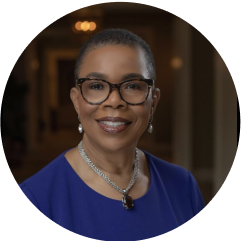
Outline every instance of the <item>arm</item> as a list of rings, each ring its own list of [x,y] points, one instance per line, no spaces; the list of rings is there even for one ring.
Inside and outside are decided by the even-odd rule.
[[[191,173],[189,173],[189,178],[191,195],[193,212],[194,217],[195,221],[192,225],[189,226],[190,236],[190,237],[194,238],[203,239],[217,239],[221,240],[225,238],[224,237],[223,235],[212,222],[209,214],[206,209],[202,196],[197,183],[195,179]]]
[[[61,230],[49,220],[43,219],[42,216],[41,210],[37,201],[34,195],[29,188],[25,185],[20,184],[19,186],[18,184],[18,190],[20,198],[22,211],[25,213],[27,223],[34,229],[36,233],[38,233],[41,239],[56,240],[64,240],[75,239],[74,236],[67,233],[62,230]]]
[[[19,185],[18,186],[18,190],[21,208],[23,213],[24,213],[27,224],[33,228],[35,232],[39,234],[42,240],[42,238],[46,239],[42,236],[42,228],[40,227],[41,219],[41,212],[38,204],[36,199],[33,194],[30,190],[26,185],[21,184]]]
[[[20,198],[21,202],[21,206],[23,210],[26,214],[28,220],[31,222],[36,219],[41,220],[41,212],[38,204],[37,201],[31,191],[24,185],[20,184],[19,186],[18,184],[18,191]]]
[[[204,207],[205,205],[200,191],[196,181],[192,175],[192,174],[189,173],[189,179],[191,195],[192,207],[194,215],[198,214]]]

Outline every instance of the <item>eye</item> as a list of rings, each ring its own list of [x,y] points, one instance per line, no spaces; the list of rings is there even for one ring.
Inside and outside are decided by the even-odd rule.
[[[140,84],[133,82],[135,83],[131,82],[130,83],[126,83],[124,86],[124,89],[135,90],[140,90],[141,88]]]
[[[100,82],[93,82],[95,83],[91,83],[89,86],[89,89],[94,90],[103,90],[104,89],[104,85]]]

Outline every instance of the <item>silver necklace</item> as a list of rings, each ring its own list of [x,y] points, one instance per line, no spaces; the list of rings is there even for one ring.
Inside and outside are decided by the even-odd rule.
[[[122,201],[122,203],[125,209],[129,209],[133,207],[134,205],[132,197],[128,193],[129,191],[132,187],[137,179],[138,175],[139,167],[139,162],[137,148],[135,150],[135,161],[133,174],[129,184],[127,188],[126,189],[122,189],[119,187],[113,182],[101,171],[97,168],[86,154],[82,145],[82,141],[81,141],[78,146],[78,149],[80,154],[86,163],[92,168],[95,173],[101,177],[109,184],[118,191],[123,194]]]

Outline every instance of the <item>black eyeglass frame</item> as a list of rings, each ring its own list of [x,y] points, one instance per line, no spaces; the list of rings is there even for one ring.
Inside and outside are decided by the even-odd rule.
[[[92,105],[99,105],[106,101],[109,97],[113,89],[117,89],[122,100],[128,104],[131,105],[135,106],[136,105],[140,105],[144,103],[147,99],[149,95],[151,87],[153,86],[154,82],[154,80],[152,79],[137,79],[139,78],[125,80],[125,81],[115,84],[109,82],[105,80],[96,78],[79,78],[77,79],[76,80],[76,84],[79,86],[81,94],[84,100],[88,103]],[[145,100],[139,103],[134,104],[132,103],[127,102],[122,96],[120,90],[121,85],[125,83],[133,81],[134,80],[142,81],[148,84],[148,91]],[[96,80],[101,81],[107,83],[110,87],[109,93],[105,99],[103,101],[95,103],[91,102],[90,102],[85,98],[83,93],[82,90],[82,84],[88,80]]]

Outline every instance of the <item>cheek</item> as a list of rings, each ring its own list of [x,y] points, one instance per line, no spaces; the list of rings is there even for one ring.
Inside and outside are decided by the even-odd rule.
[[[138,110],[137,108],[138,117],[139,115],[139,120],[142,121],[142,126],[144,126],[146,128],[148,126],[151,116],[152,103],[152,99],[150,95],[146,101],[142,107],[142,104]]]
[[[146,106],[135,106],[138,108],[135,108],[135,112],[134,112],[135,114],[138,128],[140,128],[140,131],[143,131],[147,126],[149,122],[150,116],[150,109],[148,105],[144,105]]]
[[[98,106],[88,104],[87,102],[82,99],[79,102],[79,108],[80,120],[84,122],[85,121],[91,118],[93,118],[93,115],[96,111],[98,107]]]

